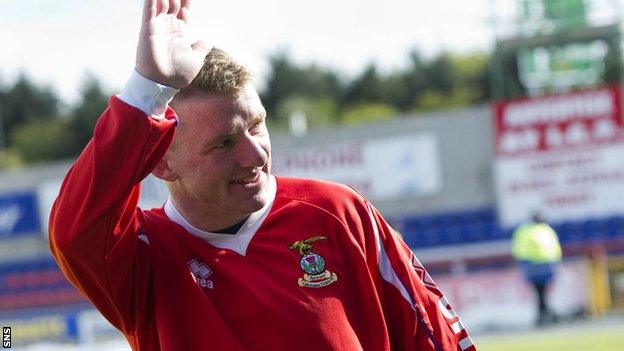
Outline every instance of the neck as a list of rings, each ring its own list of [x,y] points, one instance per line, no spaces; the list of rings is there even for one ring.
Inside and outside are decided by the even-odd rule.
[[[190,199],[187,197],[176,195],[175,191],[171,191],[171,200],[175,207],[189,224],[200,230],[208,232],[212,232],[231,227],[247,218],[250,214],[231,214],[220,211],[212,206],[206,204],[195,199]]]

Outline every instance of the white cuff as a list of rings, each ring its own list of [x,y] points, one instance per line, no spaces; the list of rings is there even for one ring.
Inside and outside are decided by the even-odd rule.
[[[151,117],[156,118],[164,118],[165,113],[168,105],[179,90],[175,88],[164,85],[154,82],[138,73],[135,69],[121,92],[118,96],[119,99],[132,106],[139,109]]]

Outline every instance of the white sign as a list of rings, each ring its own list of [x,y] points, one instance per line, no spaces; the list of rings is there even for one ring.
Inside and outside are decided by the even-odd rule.
[[[336,143],[327,145],[307,146],[299,149],[281,150],[273,150],[273,173],[277,175],[328,180],[351,185],[369,197],[378,200],[412,197],[435,194],[442,189],[439,159],[438,140],[431,134],[418,134],[390,138]]]
[[[589,147],[583,150],[569,150],[501,160],[496,163],[497,187],[500,195],[498,206],[504,211],[499,211],[500,221],[505,224],[511,225],[527,220],[527,215],[538,210],[552,222],[620,214],[624,212],[624,143],[603,147]]]
[[[532,213],[539,212],[549,221],[577,220],[593,216],[606,216],[624,212],[624,159],[624,137],[621,110],[621,90],[615,86],[591,90],[494,104],[494,111],[496,160],[494,169],[496,176],[497,202],[500,222],[505,226],[513,226],[528,219]]]

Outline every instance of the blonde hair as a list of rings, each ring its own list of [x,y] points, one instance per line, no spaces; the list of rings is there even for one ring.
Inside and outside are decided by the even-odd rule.
[[[252,78],[251,72],[226,52],[214,46],[205,57],[203,65],[195,79],[186,87],[180,90],[175,96],[174,101],[189,96],[204,94],[217,95],[226,95],[240,91]]]

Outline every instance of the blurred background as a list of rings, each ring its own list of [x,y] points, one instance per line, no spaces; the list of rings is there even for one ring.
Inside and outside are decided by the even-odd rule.
[[[420,2],[318,1],[306,5],[280,0],[251,3],[238,0],[225,3],[194,2],[194,35],[230,52],[256,72],[256,82],[269,115],[275,174],[326,179],[351,184],[372,200],[427,268],[467,326],[480,350],[622,350],[624,319],[624,128],[622,96],[624,69],[622,30],[624,0],[480,0]],[[65,279],[50,256],[47,241],[47,217],[65,172],[88,141],[96,121],[111,95],[120,91],[132,68],[141,8],[140,1],[112,0],[103,3],[5,0],[0,3],[0,303],[0,325],[12,327],[12,348],[28,350],[112,350],[129,350],[119,335]],[[546,296],[559,322],[536,328],[535,295],[511,255],[512,230],[538,211],[558,233],[564,256]],[[165,186],[150,175],[143,183],[141,207],[160,207],[168,195]]]

